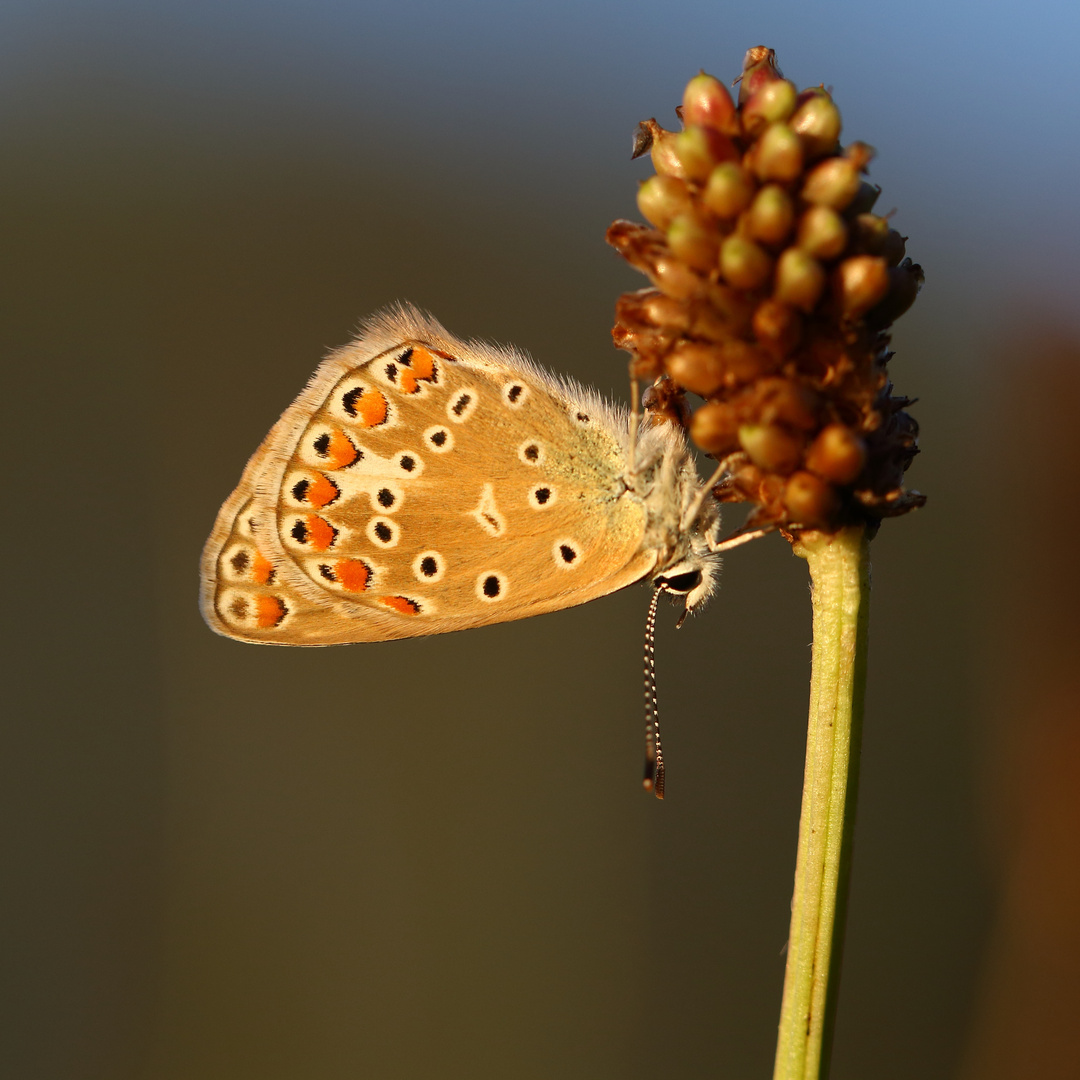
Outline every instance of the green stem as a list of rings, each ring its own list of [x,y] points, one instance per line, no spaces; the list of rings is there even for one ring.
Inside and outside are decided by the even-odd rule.
[[[869,547],[865,530],[858,526],[834,535],[807,533],[795,544],[795,553],[807,559],[812,583],[813,617],[813,650],[805,774],[788,950],[774,1080],[817,1080],[827,1076],[840,968],[854,827],[865,680],[869,605]]]

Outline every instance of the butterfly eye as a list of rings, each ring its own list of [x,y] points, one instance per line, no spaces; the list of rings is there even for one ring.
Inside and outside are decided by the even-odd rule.
[[[682,595],[690,593],[702,583],[702,574],[700,570],[695,569],[667,576],[662,575],[653,579],[656,587],[672,593]]]

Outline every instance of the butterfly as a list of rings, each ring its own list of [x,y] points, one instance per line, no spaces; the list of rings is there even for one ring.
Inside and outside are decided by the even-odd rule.
[[[210,628],[233,639],[264,644],[315,646],[431,635],[507,621],[574,606],[648,578],[654,586],[646,654],[646,695],[650,738],[646,785],[662,796],[663,770],[655,718],[655,682],[651,680],[651,628],[660,591],[685,596],[687,613],[700,607],[715,588],[719,567],[719,508],[709,484],[702,484],[682,429],[614,406],[573,381],[555,377],[515,350],[455,338],[433,319],[406,305],[399,305],[368,320],[352,342],[327,357],[251,458],[234,492],[220,509],[201,561],[201,609]]]

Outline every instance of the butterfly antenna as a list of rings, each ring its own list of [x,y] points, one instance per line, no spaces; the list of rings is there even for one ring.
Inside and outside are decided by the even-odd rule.
[[[644,653],[644,688],[646,721],[645,732],[646,744],[644,776],[643,785],[646,791],[652,791],[658,799],[664,799],[665,783],[665,771],[658,718],[658,705],[655,666],[655,625],[658,599],[663,588],[656,588],[653,593],[647,614]]]

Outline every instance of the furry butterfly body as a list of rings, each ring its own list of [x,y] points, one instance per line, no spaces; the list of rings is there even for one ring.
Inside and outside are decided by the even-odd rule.
[[[648,577],[661,587],[685,594],[691,609],[708,597],[717,573],[718,505],[703,489],[684,436],[669,423],[641,424],[631,440],[627,415],[573,382],[557,379],[515,351],[457,339],[410,307],[401,307],[369,320],[355,340],[326,359],[250,460],[237,488],[221,510],[201,560],[201,607],[208,624],[221,634],[246,641],[287,645],[323,645],[428,635],[515,619],[582,603]]]

